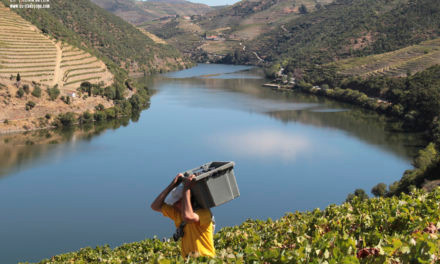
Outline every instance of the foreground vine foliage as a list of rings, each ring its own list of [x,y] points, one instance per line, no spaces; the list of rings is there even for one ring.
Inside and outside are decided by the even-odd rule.
[[[351,202],[340,205],[331,205],[324,210],[316,209],[311,212],[301,212],[289,213],[278,220],[247,220],[239,226],[222,228],[215,236],[215,243],[218,257],[211,259],[202,257],[183,259],[176,243],[157,239],[150,239],[125,245],[112,249],[108,246],[82,249],[76,252],[55,256],[39,263],[183,263],[350,263],[440,263],[440,241],[439,237],[440,219],[440,187],[429,194],[417,189],[413,194],[389,198],[374,198],[362,201],[356,197]]]

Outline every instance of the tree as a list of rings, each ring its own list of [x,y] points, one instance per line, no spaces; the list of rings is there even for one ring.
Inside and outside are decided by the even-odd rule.
[[[378,197],[382,197],[386,195],[387,193],[387,185],[384,183],[380,183],[378,184],[372,188],[371,192],[374,196]]]
[[[92,95],[92,84],[90,82],[86,81],[87,82],[82,82],[80,86],[80,90],[84,92],[87,92],[89,97],[90,96]]]
[[[28,111],[34,108],[36,104],[36,103],[32,101],[28,101],[26,104],[26,110]]]
[[[35,86],[35,87],[32,93],[32,96],[39,98],[41,97],[41,88],[39,86]]]
[[[303,4],[302,4],[299,9],[299,12],[302,14],[307,14],[308,12],[307,7]]]
[[[58,120],[62,126],[66,126],[66,127],[74,125],[75,121],[76,121],[75,116],[75,114],[71,112],[66,112],[68,113],[61,114],[58,116]]]
[[[18,82],[22,81],[21,80],[21,78],[20,73],[17,73],[16,80]]]
[[[369,198],[365,191],[362,189],[356,189],[354,192],[354,194],[351,193],[347,196],[346,201],[347,202],[351,202],[354,198],[355,197],[359,197],[361,200],[365,200]]]
[[[22,98],[25,92],[24,92],[23,88],[20,87],[17,92],[16,95],[18,98]]]
[[[56,85],[52,88],[48,88],[47,91],[48,94],[50,98],[50,100],[55,101],[53,100],[57,99],[60,93],[60,90],[58,89],[58,85]]]
[[[23,84],[23,89],[26,94],[29,94],[30,92],[30,90],[29,85],[25,84],[24,86]]]

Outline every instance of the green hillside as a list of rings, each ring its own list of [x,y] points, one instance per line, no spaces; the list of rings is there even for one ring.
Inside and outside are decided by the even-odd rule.
[[[131,72],[141,72],[150,73],[175,69],[184,67],[185,63],[180,54],[176,49],[168,45],[158,44],[130,24],[118,17],[104,10],[87,0],[79,0],[73,1],[61,0],[51,2],[51,8],[43,10],[20,9],[14,10],[27,20],[38,27],[44,32],[57,39],[60,39],[81,48],[86,48],[92,51],[96,50],[99,56],[110,60],[117,65]],[[2,0],[5,4],[9,4],[9,0]]]
[[[217,255],[215,259],[201,258],[182,260],[176,242],[163,242],[157,239],[149,239],[139,242],[123,245],[114,249],[109,247],[85,248],[79,251],[52,257],[39,263],[336,263],[437,263],[440,259],[440,241],[439,237],[440,219],[440,188],[428,194],[417,190],[414,194],[390,198],[378,198],[363,200],[356,198],[349,203],[329,206],[323,210],[317,209],[310,212],[301,212],[289,213],[277,220],[247,220],[238,226],[226,227],[217,232],[214,239]]]
[[[346,75],[357,75],[366,76],[383,75],[399,77],[406,76],[409,72],[414,73],[436,64],[440,64],[440,38],[435,38],[437,39],[422,42],[419,44],[413,45],[394,51],[381,54],[345,59],[329,64],[329,66],[333,66],[337,69],[339,73]]]
[[[440,7],[437,0],[379,0],[375,1],[365,0],[338,0],[315,12],[310,13],[299,19],[293,20],[285,25],[285,29],[279,29],[266,35],[253,43],[250,49],[258,52],[269,61],[284,61],[293,67],[299,67],[310,64],[320,64],[348,57],[356,57],[393,51],[440,36]]]
[[[297,18],[301,18],[307,13],[311,13],[321,8],[333,0],[243,0],[231,6],[227,6],[210,12],[203,16],[193,18],[189,20],[178,18],[167,20],[160,23],[156,22],[147,23],[143,26],[147,29],[181,50],[182,52],[190,54],[197,60],[204,60],[219,61],[229,53],[236,51],[242,53],[246,53],[248,44],[259,39],[262,35],[281,28],[290,21]],[[209,39],[209,36],[214,37],[214,39]]]

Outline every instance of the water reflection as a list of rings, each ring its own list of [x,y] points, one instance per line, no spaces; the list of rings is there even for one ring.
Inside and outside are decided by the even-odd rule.
[[[38,164],[43,163],[48,160],[55,160],[60,159],[64,156],[76,151],[79,143],[92,140],[92,138],[103,134],[106,130],[111,129],[115,130],[122,126],[127,126],[130,119],[126,118],[125,119],[115,120],[93,124],[88,124],[78,127],[50,130],[42,130],[23,133],[0,135],[0,178],[32,167]]]
[[[261,86],[268,80],[247,78],[256,74],[262,75],[261,69],[253,68],[234,74],[237,79],[217,79],[213,77],[208,79],[197,77],[193,71],[188,78],[183,72],[170,78],[161,76],[142,81],[149,83],[150,87],[154,87],[160,92],[168,92],[167,95],[178,104],[184,104],[191,107],[207,108],[234,109],[247,112],[254,112],[264,114],[281,121],[284,123],[297,122],[317,127],[335,129],[343,131],[349,135],[360,139],[366,142],[409,161],[413,159],[420,147],[426,143],[421,134],[404,132],[401,128],[401,123],[374,112],[324,98],[292,91],[281,91]],[[197,99],[193,95],[197,93]]]
[[[213,142],[215,140],[223,151],[230,152],[246,157],[250,157],[255,156],[261,158],[269,158],[274,157],[279,158],[285,161],[293,161],[299,155],[306,155],[311,153],[313,145],[310,139],[303,135],[288,133],[276,129],[266,130],[253,130],[214,135],[213,137],[208,139],[208,142]]]

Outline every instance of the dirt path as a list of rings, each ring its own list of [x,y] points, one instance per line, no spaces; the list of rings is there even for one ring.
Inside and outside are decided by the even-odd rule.
[[[260,62],[264,62],[264,60],[255,52],[253,52],[253,53]]]
[[[62,87],[63,82],[62,79],[63,76],[61,68],[62,54],[61,44],[60,42],[56,42],[55,45],[57,51],[56,58],[56,62],[55,66],[53,82],[52,84],[54,87],[57,83],[60,89]]]

